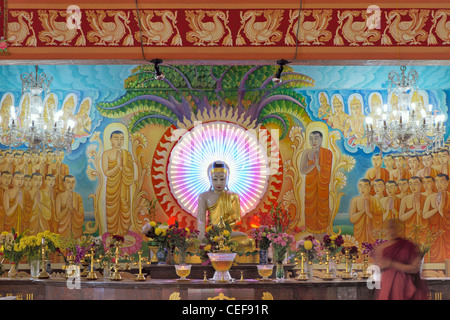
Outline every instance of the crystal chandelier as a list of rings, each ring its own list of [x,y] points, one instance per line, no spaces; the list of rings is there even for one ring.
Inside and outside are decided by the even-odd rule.
[[[39,73],[39,67],[35,66],[35,72],[21,74],[22,86],[22,97],[21,101],[28,101],[22,104],[19,117],[16,113],[14,106],[11,107],[9,119],[0,119],[8,123],[6,130],[4,125],[0,127],[0,143],[9,147],[17,147],[24,145],[32,151],[41,151],[45,152],[49,149],[63,150],[69,154],[72,150],[71,148],[74,137],[73,128],[74,124],[73,120],[64,120],[61,116],[61,112],[55,113],[50,108],[44,109],[44,101],[45,95],[50,93],[49,87],[53,79],[51,76],[43,72]]]
[[[413,68],[405,75],[406,66],[400,67],[401,74],[393,70],[388,74],[388,81],[389,87],[388,91],[391,98],[391,109],[385,104],[372,111],[371,115],[366,118],[365,129],[368,146],[372,148],[376,146],[383,152],[390,150],[396,150],[400,149],[404,152],[409,151],[420,151],[436,149],[442,147],[444,142],[445,126],[444,127],[445,116],[436,107],[434,110],[432,105],[425,106],[423,99],[419,94],[417,85],[418,79],[418,74]]]

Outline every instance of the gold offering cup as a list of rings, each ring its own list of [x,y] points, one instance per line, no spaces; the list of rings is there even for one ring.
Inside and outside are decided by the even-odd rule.
[[[229,270],[232,266],[236,255],[236,253],[223,253],[217,252],[219,253],[208,253],[208,256],[215,270],[214,277],[213,275],[212,281],[223,282],[228,282],[232,281],[231,274],[230,276]]]
[[[262,278],[261,281],[270,281],[269,277],[272,275],[273,271],[273,264],[268,264],[270,265],[257,265],[258,273]]]
[[[191,269],[191,265],[185,264],[177,264],[179,265],[175,265],[176,273],[180,278],[179,277],[178,281],[185,281],[189,280],[186,278],[189,276]]]

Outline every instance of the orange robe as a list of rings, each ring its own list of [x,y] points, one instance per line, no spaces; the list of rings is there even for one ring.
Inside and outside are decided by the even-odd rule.
[[[369,210],[372,214],[372,218],[366,214],[362,214],[359,219],[354,222],[353,235],[356,240],[360,243],[365,242],[374,242],[378,237],[374,233],[375,230],[380,230],[382,227],[382,209],[378,200],[374,197],[370,195],[369,206]],[[357,211],[361,211],[363,208],[357,208]]]
[[[59,212],[57,213],[58,223],[58,228],[57,232],[64,238],[69,237],[73,233],[74,238],[80,238],[82,235],[82,229],[84,221],[84,208],[82,199],[79,194],[74,192],[73,195],[73,208],[70,210],[67,208],[65,203],[61,203],[61,207]],[[63,193],[57,196],[62,197]]]
[[[34,202],[32,208],[31,214],[32,214],[30,221],[30,231],[32,235],[36,235],[41,232],[50,231],[50,225],[51,213],[43,206],[41,202],[43,199],[42,191],[40,189],[35,196]]]
[[[407,239],[408,238],[410,237],[415,225],[420,225],[424,227],[427,227],[428,223],[427,219],[425,219],[416,212],[410,216],[408,219],[404,221],[404,235]],[[427,197],[421,194],[420,197],[420,207],[423,211],[425,201]],[[413,206],[409,207],[406,206],[405,212],[411,210]],[[403,198],[404,199],[407,197]]]
[[[30,222],[32,214],[32,202],[31,195],[29,191],[24,190],[23,193],[23,216],[22,223],[23,231],[29,230],[30,226]]]
[[[398,183],[399,180],[404,179],[405,179],[409,180],[411,177],[411,173],[406,168],[402,168],[401,173],[399,169],[396,169],[390,173],[390,180],[396,181]]]
[[[393,198],[393,207],[390,211],[388,208],[386,218],[383,223],[383,228],[387,229],[387,225],[389,220],[392,219],[398,219],[399,217],[399,212],[401,203],[401,199],[395,196]],[[404,225],[402,222],[402,226],[400,232],[399,232],[402,237],[404,233]],[[386,208],[383,208],[383,211],[386,212]],[[385,201],[389,202],[389,198]]]
[[[124,235],[127,233],[131,225],[131,186],[134,180],[134,164],[130,153],[126,150],[122,150],[123,167],[107,178],[106,187],[106,212],[107,228],[108,232],[115,234]],[[116,166],[117,164],[116,160],[112,161],[108,161],[108,170]]]
[[[439,236],[436,240],[432,245],[429,252],[430,262],[439,263],[443,263],[446,259],[450,259],[450,192],[447,192],[445,207],[444,212],[443,218],[438,211],[433,216],[428,219],[428,224],[429,228],[433,228],[436,230],[442,230],[443,234]]]
[[[7,216],[5,212],[5,230],[11,232],[12,228],[19,234],[24,231],[22,227],[23,212],[22,205],[20,202],[19,204],[11,215]],[[9,200],[9,205],[12,206],[15,201],[15,200],[18,195],[18,193],[16,193],[15,197],[10,197]]]
[[[332,161],[333,156],[331,151],[325,148],[320,148],[319,157],[320,172],[315,168],[305,176],[305,226],[307,231],[313,233],[325,233],[329,225],[330,212],[329,203],[329,185],[331,177]],[[307,165],[310,165],[314,163],[312,160],[309,160]]]

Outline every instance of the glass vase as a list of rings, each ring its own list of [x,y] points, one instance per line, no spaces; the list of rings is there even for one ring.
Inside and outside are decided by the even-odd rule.
[[[187,248],[180,247],[179,249],[178,247],[178,264],[183,265],[187,264],[186,263],[187,257]]]
[[[267,265],[268,263],[268,250],[266,249],[260,249],[259,252],[259,264],[263,265]]]
[[[279,282],[283,282],[285,278],[285,272],[284,267],[282,262],[277,262],[276,265],[276,281]]]
[[[156,254],[158,260],[158,264],[166,264],[167,255],[168,253],[167,249],[163,247],[159,247],[157,252],[156,253]]]
[[[29,263],[30,267],[30,276],[33,278],[37,278],[40,272],[40,260],[36,259],[32,260],[31,259]]]

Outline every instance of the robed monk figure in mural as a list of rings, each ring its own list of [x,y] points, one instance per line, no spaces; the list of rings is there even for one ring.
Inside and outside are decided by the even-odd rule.
[[[305,175],[305,223],[306,231],[314,234],[318,238],[325,234],[329,226],[330,220],[329,193],[329,186],[331,178],[333,153],[329,149],[322,147],[323,135],[321,131],[312,131],[309,135],[309,141],[311,148],[304,151],[300,163],[300,172]]]

